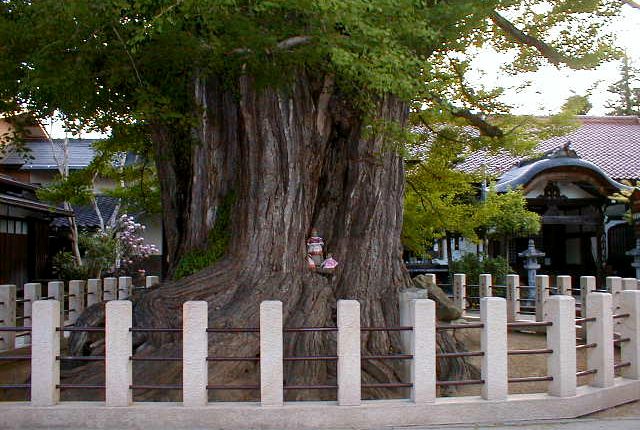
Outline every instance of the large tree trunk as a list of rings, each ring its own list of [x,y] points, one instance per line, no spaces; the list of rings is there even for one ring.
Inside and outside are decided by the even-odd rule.
[[[334,86],[330,77],[315,79],[301,72],[288,89],[256,88],[251,79],[243,76],[234,92],[211,80],[198,79],[194,87],[195,97],[201,109],[201,125],[188,136],[157,124],[153,127],[163,194],[165,233],[171,273],[188,251],[206,246],[208,231],[214,227],[220,206],[231,192],[235,197],[231,216],[229,245],[225,257],[200,272],[180,280],[168,282],[134,301],[134,324],[146,327],[181,327],[181,305],[188,300],[206,300],[209,305],[210,327],[257,327],[261,300],[282,300],[285,327],[335,326],[336,300],[355,299],[361,302],[361,325],[366,326],[393,326],[399,323],[398,291],[412,283],[402,262],[400,236],[402,221],[403,169],[402,159],[382,136],[363,137],[363,112],[358,112]],[[309,361],[288,363],[284,373],[287,385],[335,383],[336,363]],[[335,355],[335,334],[319,333],[285,334],[285,355]],[[209,355],[255,357],[259,352],[257,335],[210,335]],[[307,269],[305,243],[313,226],[324,236],[326,248],[339,263],[333,274],[316,273]],[[223,362],[210,366],[210,382],[214,384],[258,382],[256,362]],[[180,356],[180,341],[169,335],[137,335],[134,340],[139,355]],[[149,362],[134,366],[135,383],[179,383],[180,367],[163,363]],[[398,360],[373,360],[363,363],[363,383],[401,380],[403,370]],[[363,355],[397,353],[402,349],[397,332],[363,332]],[[380,100],[374,116],[381,121],[405,122],[407,105],[390,96]],[[223,392],[225,399],[257,398],[258,392]],[[158,397],[158,392],[138,392],[138,398]],[[321,398],[333,398],[336,392],[313,392]],[[312,394],[297,391],[288,393],[290,398]],[[171,393],[163,392],[161,398],[171,398]],[[388,397],[387,391],[374,394]],[[211,399],[221,394],[213,391]]]

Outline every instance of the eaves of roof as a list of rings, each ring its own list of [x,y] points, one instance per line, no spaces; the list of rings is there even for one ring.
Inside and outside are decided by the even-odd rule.
[[[73,211],[69,211],[44,203],[32,200],[17,197],[4,194],[0,194],[0,203],[37,211],[46,213],[55,216],[73,217],[74,215]]]

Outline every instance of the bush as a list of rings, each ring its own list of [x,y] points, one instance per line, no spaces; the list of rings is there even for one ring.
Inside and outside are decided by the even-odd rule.
[[[455,273],[462,273],[466,274],[468,284],[478,284],[480,274],[491,274],[495,285],[506,285],[506,275],[513,272],[506,259],[500,256],[495,258],[490,258],[484,255],[469,254],[465,254],[463,258],[453,263],[452,270]]]

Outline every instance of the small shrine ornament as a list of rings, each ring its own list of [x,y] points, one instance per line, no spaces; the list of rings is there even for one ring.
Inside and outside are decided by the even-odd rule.
[[[313,228],[311,232],[311,236],[307,241],[307,253],[308,255],[314,263],[314,268],[322,266],[323,260],[324,242],[322,238],[318,235],[317,229]]]
[[[322,268],[327,269],[334,269],[338,264],[338,263],[334,258],[333,260],[332,254],[328,254],[327,257],[327,258],[322,264]]]

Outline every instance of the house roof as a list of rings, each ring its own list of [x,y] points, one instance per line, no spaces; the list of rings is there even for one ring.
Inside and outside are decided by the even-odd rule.
[[[83,206],[73,205],[73,209],[78,227],[88,229],[96,229],[100,227],[100,224],[98,216],[93,207],[90,205]],[[96,196],[96,201],[102,215],[104,222],[107,223],[116,210],[118,202],[117,198],[106,196]],[[58,218],[51,223],[52,226],[59,227],[68,227],[69,224],[67,218]]]
[[[4,158],[0,160],[0,165],[11,166],[15,166],[22,170],[48,170],[57,169],[58,164],[55,158],[51,142],[46,140],[38,140],[36,141],[27,141],[25,144],[30,151],[27,159],[23,158],[20,154],[14,151],[7,154]],[[95,156],[95,151],[92,146],[94,139],[69,139],[69,169],[80,169],[89,165]],[[53,139],[54,145],[59,148],[64,141],[63,139]],[[62,149],[57,149],[56,154],[58,158],[62,158]]]
[[[536,149],[537,152],[548,153],[569,143],[570,148],[583,160],[592,163],[613,179],[617,180],[628,179],[640,179],[640,119],[636,116],[605,116],[601,117],[589,116],[579,116],[578,120],[582,123],[580,127],[567,135],[556,137],[540,142]],[[521,164],[526,158],[515,157],[505,152],[491,155],[483,151],[478,151],[467,158],[459,167],[463,171],[476,171],[484,167],[487,174],[497,177]]]
[[[38,187],[17,180],[11,177],[4,175],[0,175],[0,203],[5,205],[23,208],[45,213],[52,216],[73,216],[73,213],[41,201],[37,198],[35,192]]]
[[[598,175],[613,189],[617,191],[630,189],[632,188],[613,180],[601,169],[593,163],[574,157],[563,155],[561,156],[553,156],[535,161],[512,169],[502,175],[496,185],[496,192],[506,192],[510,189],[514,189],[519,186],[523,186],[530,182],[536,176],[544,171],[553,169],[570,167],[584,169],[591,171]]]

